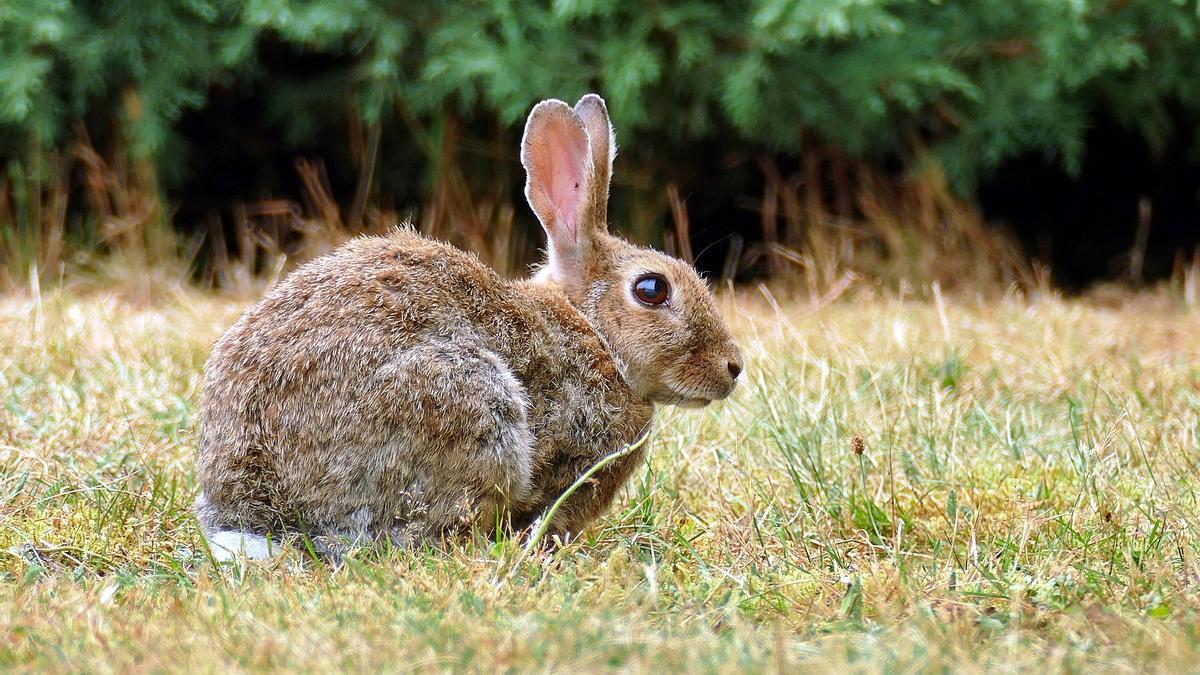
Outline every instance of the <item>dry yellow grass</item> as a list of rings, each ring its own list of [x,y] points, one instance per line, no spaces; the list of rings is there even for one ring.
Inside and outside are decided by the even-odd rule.
[[[746,381],[732,400],[699,412],[663,410],[648,462],[601,524],[550,560],[520,560],[517,542],[469,542],[448,552],[365,552],[335,570],[294,555],[266,564],[214,568],[205,558],[190,514],[197,381],[209,346],[245,305],[231,300],[182,292],[139,305],[101,294],[10,295],[0,307],[0,668],[54,671],[459,669],[788,670],[1040,669],[1189,670],[1200,661],[1197,470],[1200,429],[1200,316],[1162,295],[1123,296],[1107,306],[1057,299],[919,303],[861,296],[818,309],[775,305],[757,294],[723,300],[747,350]]]

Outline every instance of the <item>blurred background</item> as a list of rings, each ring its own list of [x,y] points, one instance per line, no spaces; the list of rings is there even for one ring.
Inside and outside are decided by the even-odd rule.
[[[350,236],[410,219],[423,231],[477,252],[504,274],[521,275],[537,258],[542,235],[523,198],[518,146],[523,119],[535,101],[599,92],[607,99],[620,143],[610,215],[615,230],[694,261],[711,279],[737,284],[768,281],[820,296],[862,279],[886,288],[967,288],[984,292],[1043,284],[1074,292],[1102,282],[1167,285],[1195,296],[1200,279],[1200,2],[1172,0],[978,0],[747,0],[739,2],[561,0],[549,3],[232,0],[149,2],[40,0],[0,6],[0,285],[15,288],[130,275],[244,291]]]

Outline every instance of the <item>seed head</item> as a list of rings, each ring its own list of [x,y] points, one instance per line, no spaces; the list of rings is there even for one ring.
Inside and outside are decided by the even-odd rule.
[[[851,450],[856,455],[862,455],[865,451],[865,440],[859,435],[854,435],[851,440]]]

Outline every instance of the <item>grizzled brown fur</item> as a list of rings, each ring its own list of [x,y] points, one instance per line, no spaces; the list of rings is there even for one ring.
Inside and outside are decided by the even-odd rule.
[[[663,254],[634,246],[606,233],[605,210],[614,146],[603,100],[588,95],[573,109],[558,101],[544,101],[531,112],[521,153],[530,177],[526,192],[549,237],[549,262],[531,281],[503,280],[475,256],[403,228],[383,237],[362,237],[296,270],[244,315],[217,341],[205,371],[200,409],[197,515],[206,534],[232,532],[279,537],[294,532],[414,544],[505,521],[518,529],[530,523],[581,474],[601,458],[648,433],[655,402],[700,405],[730,393],[741,359],[703,283],[691,268]],[[637,451],[615,463],[566,502],[551,525],[557,533],[576,533],[602,513],[644,455]],[[633,279],[652,271],[671,284],[671,307],[643,307],[629,293]]]

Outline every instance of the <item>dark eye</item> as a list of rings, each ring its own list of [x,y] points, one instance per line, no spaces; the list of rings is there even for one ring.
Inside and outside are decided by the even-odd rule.
[[[635,279],[633,286],[633,294],[638,301],[646,305],[655,306],[664,304],[668,300],[669,285],[665,278],[656,274],[648,274]]]

